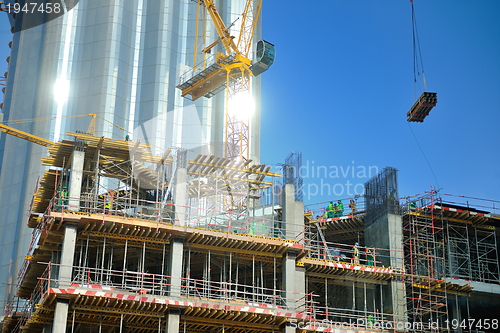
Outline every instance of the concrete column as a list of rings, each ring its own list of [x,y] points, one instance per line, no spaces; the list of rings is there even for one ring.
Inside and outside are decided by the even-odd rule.
[[[391,252],[391,258],[377,258],[377,260],[381,260],[383,265],[387,267],[390,266],[397,268],[403,268],[403,245],[402,222],[402,217],[394,214],[387,214],[382,216],[365,230],[365,239],[366,245],[370,247],[391,249],[399,252]],[[402,321],[406,313],[405,285],[400,281],[390,281],[382,287],[384,308],[381,312],[392,311],[397,316],[395,320]]]
[[[183,240],[178,238],[171,239],[169,258],[169,264],[170,271],[167,275],[171,276],[170,281],[170,296],[175,297],[181,297],[181,288],[180,288],[182,281],[181,279],[182,275],[183,249]]]
[[[59,286],[69,285],[71,283],[72,275],[74,260],[77,231],[78,226],[74,223],[66,222],[65,225],[60,264],[61,264],[59,272]]]
[[[293,253],[285,253],[282,264],[282,270],[283,268],[282,275],[282,284],[283,284],[282,288],[285,292],[284,297],[287,303],[287,306],[291,308],[295,306],[294,302],[295,298],[293,291],[295,286],[295,263],[296,255]]]
[[[174,309],[170,309],[172,310],[169,310],[166,316],[166,329],[165,331],[169,333],[177,333],[179,332],[180,314],[180,310]]]
[[[176,175],[176,180],[174,188],[174,194],[175,214],[177,222],[175,223],[181,226],[186,226],[186,216],[187,210],[186,208],[188,200],[187,175],[187,168],[177,168]]]
[[[286,184],[283,189],[282,195],[283,196],[282,200],[283,218],[282,228],[286,229],[284,231],[286,239],[299,240],[300,236],[303,231],[304,227],[304,204],[301,202],[295,201],[294,185],[290,184]]]
[[[303,306],[305,305],[305,268],[296,266],[296,254],[292,252],[284,254],[282,265],[282,289],[285,291],[283,296],[285,299],[287,307],[293,310],[301,311]]]
[[[67,319],[69,307],[69,300],[67,299],[57,299],[56,304],[54,316],[53,327],[52,333],[66,333],[67,323]]]
[[[76,147],[72,154],[69,185],[69,193],[68,208],[69,210],[78,211],[80,207],[80,200],[82,183],[83,177],[83,173],[84,161],[85,153],[77,148]]]
[[[288,252],[283,256],[282,267],[282,288],[285,292],[283,297],[285,297],[287,303],[287,307],[292,310],[301,311],[304,304],[305,306],[305,271],[304,267],[296,267],[296,253]],[[287,239],[296,240],[300,241],[300,236],[304,228],[304,206],[302,202],[295,201],[294,186],[291,184],[286,184],[283,189],[283,201],[282,199],[283,219],[282,228],[284,228],[284,234]],[[284,327],[284,332],[295,332],[293,325]]]

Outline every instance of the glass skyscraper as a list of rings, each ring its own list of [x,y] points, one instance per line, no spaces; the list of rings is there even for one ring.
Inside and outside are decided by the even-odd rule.
[[[71,2],[64,15],[43,24],[28,26],[20,14],[13,22],[14,29],[3,108],[3,120],[14,127],[41,137],[55,141],[67,138],[66,132],[87,131],[91,117],[82,115],[97,113],[95,132],[97,136],[124,139],[126,135],[146,138],[157,154],[168,147],[199,148],[200,152],[222,156],[225,124],[224,107],[225,97],[223,92],[209,99],[203,98],[193,102],[181,97],[180,90],[176,89],[180,75],[193,65],[197,2],[190,0],[122,0],[110,1],[83,0]],[[2,133],[0,144],[0,261],[1,300],[10,299],[14,292],[18,271],[30,244],[31,230],[26,227],[30,204],[37,180],[43,170],[40,159],[47,155],[47,148]],[[256,108],[250,124],[250,158],[259,161],[259,78],[252,80],[252,93],[256,101]],[[234,22],[244,9],[245,0],[220,0],[215,3],[225,22]],[[212,23],[207,19],[206,30],[206,46],[214,42],[218,37]]]

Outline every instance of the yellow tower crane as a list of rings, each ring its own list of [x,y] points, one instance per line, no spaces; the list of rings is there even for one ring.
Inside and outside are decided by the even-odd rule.
[[[43,138],[23,131],[10,126],[3,124],[0,120],[0,131],[13,136],[47,147],[54,145],[56,143],[49,140]],[[95,128],[96,118],[98,117],[105,121],[110,123],[114,126],[122,130],[126,133],[128,132],[124,128],[117,125],[96,114],[83,114],[85,115],[66,116],[63,118],[89,117],[91,118],[87,131],[87,133],[91,135],[95,135]],[[39,121],[53,120],[55,117],[50,118],[40,118],[24,119],[16,120],[9,122],[10,124],[15,123],[15,124]]]
[[[34,135],[14,128],[0,123],[0,131],[10,135],[12,135],[25,140],[38,144],[43,146],[48,147],[54,144],[54,142],[45,139]]]
[[[194,101],[201,97],[210,98],[221,91],[226,90],[225,117],[225,136],[226,140],[225,157],[233,159],[238,158],[249,159],[250,115],[241,110],[246,106],[240,105],[249,102],[242,100],[239,106],[234,103],[238,96],[249,93],[250,87],[250,77],[259,75],[268,69],[274,61],[275,53],[274,45],[262,40],[257,43],[257,53],[252,61],[249,53],[252,49],[252,42],[261,11],[262,0],[246,0],[244,11],[241,16],[241,24],[237,41],[235,37],[231,35],[230,30],[234,23],[228,27],[223,21],[215,6],[215,0],[192,0],[198,3],[196,35],[195,43],[199,42],[198,29],[199,16],[201,6],[205,9],[214,25],[219,38],[202,50],[204,57],[203,61],[198,65],[196,59],[197,49],[195,45],[194,57],[194,67],[181,76],[180,83],[177,87],[182,90],[182,96]],[[218,43],[222,43],[225,53],[219,52],[212,56],[208,56],[211,51]]]

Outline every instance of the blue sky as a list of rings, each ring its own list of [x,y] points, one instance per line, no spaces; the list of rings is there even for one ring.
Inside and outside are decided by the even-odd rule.
[[[415,0],[415,9],[428,91],[437,92],[439,101],[424,123],[406,123],[406,113],[415,102],[411,14],[410,0],[358,1],[319,0],[306,3],[297,1],[264,1],[263,38],[276,45],[276,60],[270,70],[262,75],[262,113],[261,158],[263,163],[274,164],[277,156],[284,158],[291,151],[303,152],[303,163],[325,166],[331,170],[356,166],[356,172],[361,167],[377,166],[380,170],[387,165],[399,169],[399,195],[406,196],[429,190],[431,185],[442,188],[442,193],[500,200],[500,130],[500,106],[498,99],[500,92],[500,2],[492,0],[467,1]],[[333,187],[337,183],[344,186],[344,193],[337,197],[346,197],[348,179],[352,184],[364,183],[368,178],[356,177],[306,177],[306,204],[336,198]],[[417,88],[417,96],[423,91],[421,83]],[[331,194],[327,193],[326,183],[330,184]],[[334,188],[339,195],[341,186]],[[433,168],[434,176],[425,158]],[[412,129],[418,141],[412,136]]]
[[[439,101],[425,122],[408,124],[405,115],[416,99],[413,79],[413,62],[411,8],[410,0],[363,0],[359,1],[317,0],[313,2],[264,0],[263,38],[276,45],[277,54],[275,64],[262,77],[261,162],[272,165],[282,162],[291,151],[302,152],[305,168],[305,202],[311,203],[349,197],[358,184],[357,191],[376,169],[391,166],[399,170],[400,196],[407,196],[429,190],[431,186],[440,187],[445,193],[500,200],[500,130],[500,105],[496,98],[500,95],[500,2],[493,0],[415,0],[416,15],[428,91],[437,92]],[[11,37],[6,16],[0,22],[0,58],[4,59],[10,54],[7,44]],[[312,171],[319,168],[328,174],[312,177]],[[6,70],[7,64],[1,60],[0,73]],[[421,83],[415,92],[419,96],[423,89]],[[412,129],[418,141],[412,136]]]

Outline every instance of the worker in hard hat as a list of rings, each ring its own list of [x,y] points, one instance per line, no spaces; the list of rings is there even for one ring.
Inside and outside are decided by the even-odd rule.
[[[353,248],[353,257],[351,263],[358,264],[359,264],[359,244],[360,243],[356,242]]]
[[[352,213],[350,214],[354,215],[356,211],[356,202],[352,199],[350,199],[349,208],[350,208]]]
[[[374,318],[374,316],[370,314],[369,316],[368,314],[367,321],[367,327],[372,328],[375,323]]]
[[[325,212],[326,217],[325,215],[325,217],[329,218],[331,214],[330,212],[333,212],[334,207],[333,205],[333,201],[330,201],[329,205],[326,207]]]
[[[254,223],[249,227],[248,231],[248,235],[253,236],[255,235],[255,231],[257,231],[255,229],[257,228],[257,224],[256,222],[252,222]]]
[[[105,204],[104,207],[104,213],[107,214],[111,214],[111,211],[113,207],[114,193],[114,191],[113,190],[109,190],[107,194],[104,195]]]
[[[57,210],[60,211],[65,209],[66,207],[67,209],[68,202],[68,198],[69,194],[66,186],[62,186],[59,191],[59,197]]]
[[[343,209],[343,204],[341,200],[338,200],[337,209],[337,216],[339,217],[343,216],[344,208]]]
[[[333,201],[330,201],[329,205],[325,208],[325,213],[323,215],[324,218],[329,218],[333,216],[333,209],[334,211]]]
[[[336,203],[334,204],[333,205],[333,210],[332,208],[331,213],[329,217],[336,217],[338,213],[338,208]]]
[[[373,266],[373,254],[369,248],[367,246],[365,249],[365,255],[366,265],[371,266]]]

